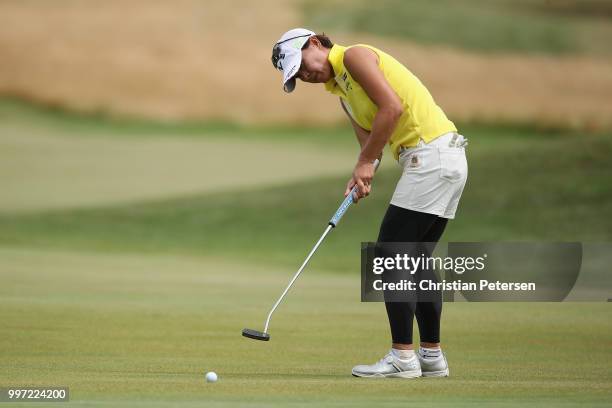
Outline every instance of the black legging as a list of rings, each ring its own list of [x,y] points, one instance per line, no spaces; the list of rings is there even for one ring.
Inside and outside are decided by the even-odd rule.
[[[418,324],[421,342],[440,343],[440,322],[442,307],[441,299],[435,302],[385,302],[391,330],[393,343],[412,344],[413,340],[413,321],[415,314]],[[448,220],[435,215],[404,209],[390,204],[381,225],[378,240],[380,242],[438,242],[444,231]]]

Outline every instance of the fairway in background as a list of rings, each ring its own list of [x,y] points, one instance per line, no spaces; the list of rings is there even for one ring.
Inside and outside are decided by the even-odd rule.
[[[169,188],[161,198],[108,206],[102,200],[95,208],[32,212],[21,215],[9,212],[0,213],[0,245],[121,252],[161,252],[238,257],[245,260],[292,266],[301,259],[319,236],[341,200],[357,152],[354,137],[347,131],[320,130],[326,138],[316,137],[309,142],[310,134],[287,129],[270,132],[244,130],[222,136],[230,146],[251,143],[271,143],[277,146],[276,138],[286,144],[289,153],[294,145],[328,151],[302,168],[302,176],[310,179],[266,186],[275,178],[257,178],[257,172],[248,171],[240,177],[259,181],[236,187],[235,191],[215,192],[207,188],[189,195],[177,195]],[[468,139],[469,178],[456,219],[450,223],[444,238],[451,241],[555,240],[564,241],[584,240],[602,241],[611,240],[612,221],[601,215],[612,213],[612,186],[609,181],[612,173],[612,135],[538,129],[523,127],[473,125],[459,127]],[[358,271],[359,242],[376,240],[379,225],[399,175],[399,169],[387,153],[373,184],[373,194],[353,208],[313,261],[323,269],[348,273]],[[122,146],[122,135],[129,136],[130,132],[117,125],[112,136],[104,139],[106,144]],[[189,132],[186,141],[218,141],[218,133],[203,130],[198,136]],[[330,177],[316,177],[323,157],[331,157]],[[245,169],[258,165],[262,157],[250,156],[243,164]],[[71,174],[58,181],[58,191],[73,182]],[[13,172],[18,172],[23,159],[13,152]],[[76,143],[87,140],[87,134],[69,133]],[[152,142],[164,137],[163,129],[157,129]],[[147,143],[146,132],[138,136],[139,143]],[[186,173],[185,177],[199,179],[203,175]],[[9,186],[20,179],[8,179],[4,182]],[[93,120],[88,123],[89,128],[96,127]],[[171,131],[166,137],[176,140]],[[329,154],[337,154],[337,162]],[[231,171],[222,166],[220,172]]]
[[[171,196],[257,188],[272,184],[282,184],[306,178],[334,175],[353,164],[354,154],[349,150],[341,150],[333,145],[321,146],[287,137],[252,137],[250,132],[228,126],[178,126],[147,124],[135,121],[116,122],[102,118],[88,119],[64,113],[29,108],[23,104],[0,101],[0,183],[2,187],[0,198],[0,212],[27,212],[63,208],[73,208],[159,199]]]

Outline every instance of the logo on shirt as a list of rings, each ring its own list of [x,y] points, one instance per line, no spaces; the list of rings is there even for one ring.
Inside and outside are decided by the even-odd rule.
[[[341,77],[341,80],[344,84],[345,92],[347,92],[351,90],[352,88],[350,81],[348,81],[348,76],[347,72],[344,72]]]

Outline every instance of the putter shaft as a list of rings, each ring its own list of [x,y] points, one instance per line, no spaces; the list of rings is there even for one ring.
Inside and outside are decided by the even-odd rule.
[[[311,258],[330,231],[337,226],[343,216],[353,203],[353,195],[357,190],[357,185],[355,185],[349,194],[345,198],[329,222],[329,224],[324,232],[308,255],[303,263],[297,272],[293,277],[283,292],[270,311],[267,317],[263,334],[268,335],[269,340],[268,329],[271,318],[274,312],[308,263]],[[380,163],[380,159],[376,159],[373,163],[375,170],[377,169]],[[252,337],[247,335],[246,335],[246,337]]]
[[[286,288],[272,308],[267,317],[264,330],[264,334],[268,332],[269,323],[272,316],[274,312],[278,306],[282,301],[284,297],[297,279],[311,258],[327,235],[331,230],[335,226],[330,223],[320,238],[306,258],[305,260],[297,272],[293,277]]]

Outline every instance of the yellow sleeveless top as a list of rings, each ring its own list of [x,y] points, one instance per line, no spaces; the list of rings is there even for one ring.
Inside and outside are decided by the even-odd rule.
[[[427,143],[446,133],[457,131],[456,127],[446,116],[442,110],[435,102],[426,87],[404,66],[391,56],[371,46],[363,44],[356,44],[373,50],[378,56],[379,66],[389,84],[399,97],[402,102],[404,110],[390,139],[389,143],[396,161],[399,156],[400,147],[415,147],[421,138]],[[340,97],[345,107],[355,122],[370,132],[378,107],[374,104],[360,85],[353,79],[343,63],[344,52],[351,47],[344,47],[336,44],[331,48],[328,59],[332,66],[336,77],[325,83],[326,90]]]

